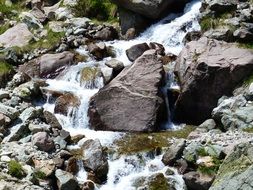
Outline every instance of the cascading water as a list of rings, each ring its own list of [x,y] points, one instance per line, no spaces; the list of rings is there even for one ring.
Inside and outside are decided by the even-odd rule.
[[[113,144],[114,140],[122,137],[125,133],[98,131],[89,130],[87,111],[90,98],[103,86],[103,80],[99,76],[93,83],[83,83],[81,80],[81,71],[86,67],[103,68],[105,61],[98,62],[91,59],[87,61],[71,67],[60,77],[54,80],[47,80],[49,86],[44,89],[49,97],[51,92],[55,91],[60,92],[69,92],[80,98],[80,106],[77,108],[72,108],[67,116],[59,114],[55,114],[62,126],[72,134],[83,134],[88,138],[95,139],[93,138],[99,139],[103,146],[109,146]],[[173,14],[170,15],[148,29],[137,38],[130,41],[117,41],[107,42],[107,46],[113,46],[116,51],[117,59],[122,61],[126,65],[130,63],[125,54],[125,50],[136,44],[146,42],[157,42],[163,44],[167,52],[178,54],[183,46],[182,41],[186,33],[190,31],[195,31],[200,29],[197,19],[201,3],[199,1],[195,1],[188,4],[185,9],[185,13],[181,16]],[[137,153],[134,155],[125,155],[117,156],[109,155],[109,170],[107,183],[96,188],[102,190],[121,190],[119,189],[130,190],[135,189],[134,184],[136,180],[144,177],[145,178],[157,173],[163,173],[167,180],[173,181],[177,190],[185,189],[184,183],[181,176],[174,170],[175,175],[170,175],[167,173],[168,167],[165,167],[161,161],[161,155],[153,156],[143,153]],[[83,168],[81,163],[79,163],[80,170],[77,175],[77,178],[81,181],[85,181],[87,174]],[[43,107],[50,112],[54,112],[54,102],[48,101]],[[83,54],[88,54],[81,46],[77,51]],[[169,88],[177,86],[172,83],[168,83]]]

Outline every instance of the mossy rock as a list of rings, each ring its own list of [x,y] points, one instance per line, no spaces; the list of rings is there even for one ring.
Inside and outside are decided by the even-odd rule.
[[[119,155],[124,154],[133,154],[138,152],[158,150],[162,148],[169,147],[170,145],[168,142],[169,139],[174,138],[187,138],[187,136],[196,128],[193,126],[187,126],[182,129],[174,131],[168,131],[153,133],[137,133],[139,134],[133,133],[129,133],[122,137],[122,138],[115,141],[114,144],[116,144],[118,149],[117,151]],[[114,148],[109,149],[109,151],[115,151]],[[128,145],[131,144],[131,146]]]
[[[82,86],[88,87],[91,88],[95,88],[96,86],[96,81],[100,76],[101,78],[101,72],[99,68],[95,67],[87,67],[83,68],[81,72],[81,76],[80,81]]]
[[[156,173],[148,177],[141,177],[136,180],[135,181],[133,185],[134,187],[147,190],[170,190],[170,186],[168,182],[168,181],[164,175],[165,174],[160,173]]]

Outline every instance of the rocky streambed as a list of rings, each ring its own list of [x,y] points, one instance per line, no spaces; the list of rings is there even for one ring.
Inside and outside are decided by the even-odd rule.
[[[135,5],[126,1],[115,2],[126,11],[119,10],[122,34],[114,26],[95,24],[86,17],[75,17],[70,6],[75,1],[51,2],[30,1],[27,5],[31,10],[22,11],[19,19],[15,22],[15,11],[10,15],[4,12],[2,22],[11,27],[0,35],[0,42],[2,47],[0,71],[0,169],[0,189],[29,189],[94,190],[133,189],[164,190],[170,189],[185,190],[253,189],[250,180],[252,170],[251,151],[252,147],[253,107],[253,89],[252,76],[253,54],[250,42],[252,31],[252,1],[205,1],[182,2],[176,5],[180,7],[185,6],[184,13],[172,13],[152,25],[137,37],[133,37],[145,28],[134,28],[136,24],[127,25],[126,15],[135,16],[138,25],[142,22],[148,23],[161,18],[164,12],[170,13],[169,6],[177,6],[172,2],[167,4],[162,0],[157,7],[159,12],[152,8],[152,2],[140,2]],[[146,13],[150,6],[156,14]],[[212,23],[206,22],[209,16]]]

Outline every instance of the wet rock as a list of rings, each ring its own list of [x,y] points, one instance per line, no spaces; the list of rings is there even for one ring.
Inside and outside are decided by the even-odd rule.
[[[124,36],[125,39],[127,40],[131,40],[135,38],[136,34],[135,28],[129,28],[126,32]]]
[[[94,55],[96,59],[100,60],[107,56],[107,49],[105,43],[101,42],[97,43],[91,43],[88,45],[88,49],[89,53],[93,55],[93,57]]]
[[[53,150],[55,146],[54,147],[54,142],[49,136],[46,132],[39,132],[35,134],[32,137],[32,144],[38,147],[38,149],[46,152],[49,152]]]
[[[133,46],[130,48],[126,50],[126,54],[128,58],[130,61],[134,61],[139,57],[146,51],[150,49],[147,43],[141,43],[143,44],[138,44]]]
[[[184,173],[183,178],[184,180],[188,189],[191,190],[208,190],[212,184],[214,177],[207,176],[203,176],[197,172],[189,172],[185,174]]]
[[[150,42],[149,45],[150,49],[154,49],[156,52],[156,54],[163,56],[165,55],[165,49],[163,45],[155,42]]]
[[[77,159],[74,157],[72,157],[68,159],[67,166],[66,167],[66,171],[74,175],[78,172],[79,169],[77,163]]]
[[[135,61],[135,63],[129,68],[124,69],[122,72],[107,85],[99,91],[96,95],[91,98],[89,112],[91,127],[97,130],[127,131],[152,131],[156,130],[160,119],[159,114],[160,110],[162,110],[163,100],[159,95],[158,97],[159,92],[158,87],[161,85],[163,77],[163,72],[162,63],[160,63],[155,55],[144,55]],[[116,113],[117,113],[117,117],[111,117]]]
[[[219,169],[218,174],[210,190],[216,190],[245,189],[251,189],[251,183],[252,185],[251,177],[249,177],[253,174],[252,159],[252,153],[253,147],[251,143],[243,143],[236,146],[231,154],[226,157]]]
[[[90,181],[92,180],[88,180],[84,182],[82,190],[95,190],[95,186],[94,182]]]
[[[148,0],[133,1],[129,0],[113,0],[114,3],[126,9],[142,15],[149,18],[153,19],[157,19],[169,8],[175,6],[176,3],[179,7],[183,8],[186,2],[187,1],[175,1],[159,0],[161,1],[155,0],[156,1]]]
[[[103,149],[102,145],[100,144],[99,140],[95,140],[89,139],[84,142],[82,146],[83,154],[83,163],[85,168],[94,172],[97,178],[102,182],[106,180],[109,167],[107,159],[107,156]]]
[[[104,80],[104,84],[108,84],[113,78],[113,69],[108,67],[105,67],[101,68],[101,70],[102,76]]]
[[[57,185],[59,189],[60,190],[77,190],[78,188],[78,183],[75,177],[71,174],[65,171],[58,169],[57,169],[55,173],[55,175],[57,179]]]
[[[33,34],[29,31],[27,25],[23,23],[20,23],[15,26],[9,29],[4,33],[0,35],[0,44],[1,44],[6,48],[17,46],[18,47],[22,47],[28,45],[30,41],[34,38]]]
[[[129,40],[140,33],[141,32],[142,32],[150,25],[152,21],[150,19],[143,16],[139,14],[125,9],[121,7],[120,6],[119,11],[120,22],[121,32],[124,36],[125,34],[125,38]],[[134,28],[134,32],[133,34],[133,30]]]
[[[68,113],[72,110],[70,109],[76,108],[80,105],[80,101],[79,98],[71,93],[66,93],[62,95],[57,98],[55,104],[54,112],[60,114],[66,115],[67,117]]]
[[[65,51],[65,52],[54,54],[46,54],[27,63],[19,67],[19,71],[23,72],[30,76],[30,77],[43,78],[52,78],[56,77],[59,73],[67,67],[72,64],[74,64],[74,54],[70,52]]]
[[[175,106],[175,116],[174,120],[194,124],[199,124],[209,118],[213,109],[216,107],[218,100],[221,96],[231,93],[238,84],[247,76],[251,74],[253,67],[252,61],[253,59],[253,52],[249,50],[239,48],[235,45],[204,38],[202,38],[198,41],[193,41],[187,44],[186,46],[180,54],[177,60],[175,70],[181,85],[181,92]]]
[[[176,140],[164,154],[162,158],[162,162],[166,165],[168,165],[172,166],[175,162],[176,160],[180,158],[182,154],[185,147],[185,139],[180,139]]]
[[[184,38],[183,41],[184,44],[187,44],[188,42],[195,41],[199,40],[201,36],[202,35],[200,31],[191,31],[193,32],[188,32]]]
[[[100,40],[106,41],[110,41],[114,40],[118,38],[118,34],[115,28],[111,27],[107,26],[109,27],[106,27],[99,31],[95,33],[94,38]]]
[[[62,129],[62,128],[61,124],[60,124],[55,116],[55,115],[48,111],[44,111],[43,114],[45,118],[47,123],[53,128]]]
[[[97,85],[99,77],[101,77],[101,70],[99,68],[95,67],[86,67],[82,69],[81,73],[81,77],[80,79],[81,85],[85,87],[90,89],[99,88],[98,83]]]
[[[112,59],[108,61],[104,64],[107,66],[113,69],[113,77],[115,77],[124,69],[124,65],[123,62],[120,61],[116,59]]]
[[[157,173],[147,177],[142,177],[136,180],[133,185],[137,188],[140,189],[144,189],[151,190],[155,189],[164,190],[171,189],[170,185],[164,175],[165,174],[159,173]]]

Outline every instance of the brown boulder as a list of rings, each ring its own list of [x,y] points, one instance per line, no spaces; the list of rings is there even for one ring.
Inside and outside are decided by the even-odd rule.
[[[141,43],[143,44],[138,44],[133,46],[130,48],[126,50],[126,54],[128,58],[130,61],[134,61],[139,57],[146,51],[150,49],[150,48],[147,43]]]
[[[210,39],[204,37],[197,41],[193,41],[187,44],[178,57],[175,68],[175,72],[179,79],[181,87],[181,91],[175,106],[175,116],[174,121],[183,122],[191,124],[200,124],[211,117],[211,112],[216,107],[219,98],[224,95],[230,95],[235,87],[242,82],[242,80],[253,72],[253,51],[251,50],[240,48],[236,45]]]
[[[54,54],[46,54],[27,63],[19,67],[19,71],[20,71],[27,74],[31,77],[40,78],[53,78],[55,77],[68,66],[74,63],[74,54],[70,52],[66,51],[65,52]]]
[[[160,113],[162,110],[164,101],[163,100],[159,93],[159,89],[163,82],[164,71],[162,64],[154,54],[146,54],[137,59],[130,68],[126,68],[115,78],[107,85],[100,90],[96,95],[91,98],[90,103],[89,112],[91,127],[97,130],[128,131],[153,131],[157,129],[160,118]]]
[[[100,60],[107,56],[107,49],[105,43],[101,42],[97,43],[91,43],[88,45],[88,49],[89,53],[93,55],[96,59]]]
[[[78,97],[70,93],[66,93],[62,95],[56,99],[54,111],[55,113],[59,113],[65,115],[67,115],[69,111],[71,108],[75,108],[79,106],[80,105],[80,101]]]

